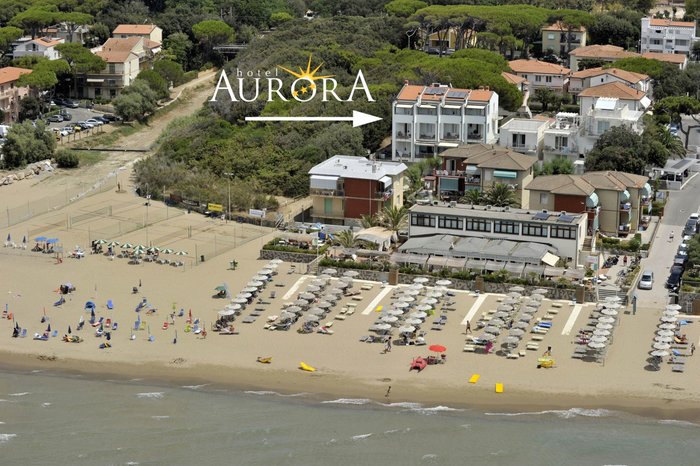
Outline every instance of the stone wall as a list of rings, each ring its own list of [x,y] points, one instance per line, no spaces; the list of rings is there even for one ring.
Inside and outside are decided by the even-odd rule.
[[[316,254],[308,254],[289,252],[283,251],[269,250],[261,249],[259,258],[266,260],[276,259],[280,259],[286,262],[301,263],[309,263],[313,261],[317,258]]]

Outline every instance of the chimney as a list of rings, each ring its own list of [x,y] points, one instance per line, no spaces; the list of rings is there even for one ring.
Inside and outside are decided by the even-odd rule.
[[[404,85],[409,85],[409,80],[404,80]]]
[[[489,91],[490,89],[490,87],[489,86],[485,86],[484,89],[484,90]]]

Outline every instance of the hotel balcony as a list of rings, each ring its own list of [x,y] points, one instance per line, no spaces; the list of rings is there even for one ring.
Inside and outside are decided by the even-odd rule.
[[[345,197],[345,193],[344,190],[333,190],[325,189],[311,188],[309,193],[311,196],[334,197]]]
[[[418,138],[416,139],[419,141],[428,141],[435,142],[436,140],[436,135],[434,134],[419,134]]]
[[[398,140],[406,140],[410,141],[411,139],[411,132],[409,132],[397,131],[395,139]]]

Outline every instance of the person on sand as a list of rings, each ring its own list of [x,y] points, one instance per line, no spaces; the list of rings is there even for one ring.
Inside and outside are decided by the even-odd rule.
[[[391,390],[391,386],[389,386],[385,394],[385,398],[386,397],[388,398],[390,394]]]
[[[546,357],[551,357],[552,347],[550,346],[549,345],[547,349],[544,353],[543,356]]]
[[[385,350],[384,352],[385,354],[391,352],[392,342],[391,344],[391,339],[388,339],[385,346]]]
[[[470,334],[472,333],[471,324],[470,326],[470,321],[467,321],[466,325],[465,334]]]

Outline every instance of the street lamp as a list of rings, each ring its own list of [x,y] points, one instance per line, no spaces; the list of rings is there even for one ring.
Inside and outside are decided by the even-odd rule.
[[[225,171],[224,176],[226,176],[228,180],[228,206],[227,208],[226,223],[231,214],[231,198],[230,185],[231,177],[235,174],[230,172],[226,172]]]

